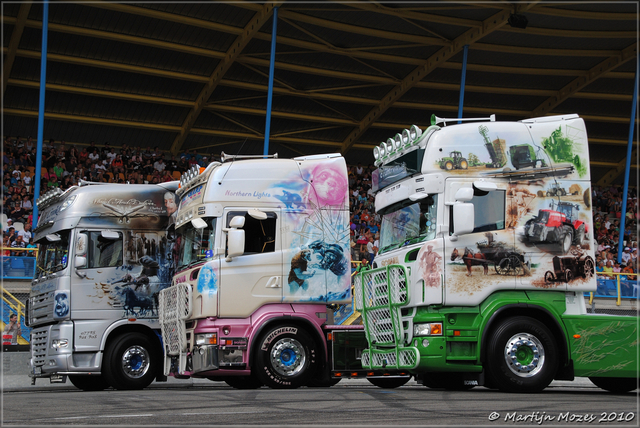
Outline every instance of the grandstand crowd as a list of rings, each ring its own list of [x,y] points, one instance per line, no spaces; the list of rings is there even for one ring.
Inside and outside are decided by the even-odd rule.
[[[186,149],[178,156],[165,153],[156,147],[113,147],[107,142],[99,146],[93,142],[79,149],[62,141],[51,139],[43,143],[40,190],[41,195],[55,187],[65,190],[83,180],[95,182],[132,183],[160,183],[174,180],[194,165],[204,166],[219,159],[217,155],[200,153]],[[613,185],[605,188],[593,187],[592,192],[596,262],[596,269],[600,275],[612,277],[615,272],[637,273],[637,239],[638,209],[637,188],[630,188],[627,195],[623,195],[622,187]],[[8,247],[19,248],[34,247],[31,230],[33,205],[38,196],[34,197],[36,157],[36,142],[31,138],[5,138],[3,149],[3,205],[2,209],[8,220],[3,225],[3,255],[9,255]],[[351,220],[351,254],[353,260],[370,262],[378,251],[379,241],[380,216],[375,213],[371,177],[374,165],[348,165]],[[618,242],[620,222],[622,215],[622,199],[627,196],[626,221],[622,242]],[[618,245],[623,247],[622,262],[617,262]],[[12,255],[27,254],[13,251]]]

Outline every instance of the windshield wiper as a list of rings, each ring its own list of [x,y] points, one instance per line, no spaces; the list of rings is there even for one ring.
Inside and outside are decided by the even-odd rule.
[[[399,245],[401,244],[395,243],[386,246],[380,249],[380,252],[385,252],[394,249],[399,248]]]

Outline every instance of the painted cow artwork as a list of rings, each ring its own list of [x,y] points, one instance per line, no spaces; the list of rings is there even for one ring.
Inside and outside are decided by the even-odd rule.
[[[482,265],[484,268],[484,275],[488,275],[488,261],[485,255],[480,252],[474,254],[469,248],[465,247],[462,259],[467,268],[467,276],[472,276],[472,271],[471,267],[477,265]],[[455,247],[451,255],[451,261],[454,261],[460,257],[458,250]]]

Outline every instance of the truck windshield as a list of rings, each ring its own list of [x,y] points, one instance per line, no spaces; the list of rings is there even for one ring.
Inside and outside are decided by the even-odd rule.
[[[68,263],[69,241],[70,231],[67,230],[54,233],[51,237],[60,240],[50,240],[45,237],[39,240],[39,246],[36,269],[36,278],[40,278],[52,273],[58,272],[65,269]]]
[[[197,229],[188,222],[176,230],[176,242],[178,246],[178,258],[176,266],[178,270],[184,269],[197,263],[206,261],[212,259],[215,241],[215,231],[217,218],[212,218],[204,219],[208,225],[201,229]]]
[[[381,223],[380,240],[380,254],[394,249],[428,240],[434,239],[436,234],[437,206],[437,195],[431,195],[419,201],[415,202],[408,200],[397,203],[384,210]]]

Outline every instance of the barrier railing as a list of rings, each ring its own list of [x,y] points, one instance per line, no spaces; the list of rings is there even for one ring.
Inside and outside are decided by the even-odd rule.
[[[17,314],[17,320],[24,326],[25,308],[25,304],[23,303],[16,297],[8,291],[2,288],[2,298],[5,303]]]
[[[639,287],[637,279],[638,274],[634,273],[624,273],[608,273],[605,275],[598,275],[598,291],[589,293],[589,304],[592,304],[594,296],[603,297],[616,297],[616,306],[620,306],[622,301],[622,297],[638,298],[640,285]],[[615,296],[608,293],[611,289],[610,285],[614,285]],[[622,291],[631,291],[630,295]],[[625,285],[626,290],[622,290],[622,285]],[[614,276],[614,279],[608,278],[608,276]],[[632,280],[628,279],[631,277],[635,278]]]
[[[32,279],[35,273],[35,269],[38,251],[38,248],[15,248],[1,247],[2,255],[2,279]],[[20,253],[21,255],[10,255]],[[24,274],[19,276],[19,272]]]

